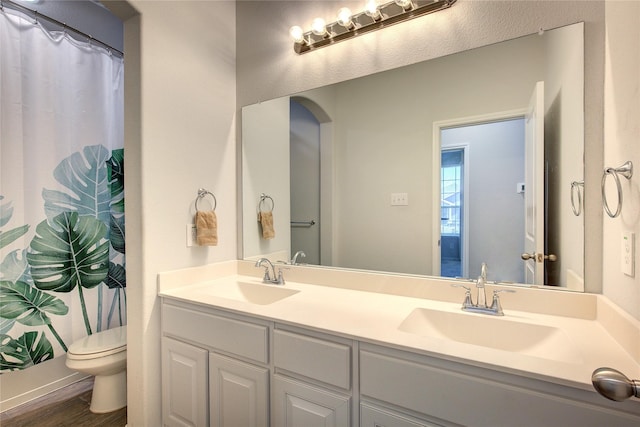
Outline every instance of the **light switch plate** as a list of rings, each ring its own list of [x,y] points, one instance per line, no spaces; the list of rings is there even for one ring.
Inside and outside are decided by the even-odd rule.
[[[391,193],[391,206],[408,206],[408,193]]]
[[[623,231],[622,234],[621,261],[621,269],[624,274],[631,277],[634,277],[635,269],[635,233],[628,231]]]
[[[191,247],[195,245],[196,239],[196,229],[195,224],[186,224],[186,245],[187,247]]]

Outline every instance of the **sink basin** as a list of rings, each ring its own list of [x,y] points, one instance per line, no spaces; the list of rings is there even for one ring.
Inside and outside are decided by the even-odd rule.
[[[508,317],[496,317],[480,314],[474,314],[421,308],[417,308],[412,311],[399,326],[399,330],[417,335],[448,340],[548,359],[575,363],[581,360],[580,354],[564,331],[556,327],[509,319]]]
[[[237,282],[222,283],[207,288],[205,292],[210,295],[217,297],[260,305],[268,305],[284,299],[293,295],[300,291],[282,286],[258,283],[242,282]]]

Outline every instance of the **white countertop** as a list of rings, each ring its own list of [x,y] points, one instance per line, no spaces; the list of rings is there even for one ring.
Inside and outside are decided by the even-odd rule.
[[[620,370],[632,378],[640,378],[640,328],[637,321],[624,313],[602,296],[535,289],[519,289],[516,294],[501,294],[505,316],[500,318],[481,314],[463,313],[460,308],[464,293],[459,289],[452,289],[449,282],[442,280],[360,272],[329,272],[309,267],[293,267],[284,275],[296,280],[288,280],[284,286],[262,284],[259,270],[241,260],[159,274],[159,293],[161,297],[234,312],[348,337],[362,341],[392,346],[444,359],[593,391],[590,374],[597,368],[607,366]],[[522,351],[508,351],[483,345],[470,344],[428,334],[408,332],[400,327],[415,308],[478,317],[478,328],[474,333],[480,341],[489,343],[495,333],[487,317],[516,324],[520,322],[561,330],[554,340],[546,340],[530,349]],[[235,297],[224,289],[233,289],[239,281],[250,286],[272,286],[298,292],[281,300],[268,304],[255,304]],[[566,305],[569,315],[560,315],[562,305]],[[346,276],[350,276],[347,284],[339,283]],[[471,318],[465,324],[476,325]],[[426,291],[430,297],[418,296]],[[487,287],[488,296],[492,287]]]

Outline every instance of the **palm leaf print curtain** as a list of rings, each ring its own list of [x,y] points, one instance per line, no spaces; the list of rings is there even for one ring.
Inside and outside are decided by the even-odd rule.
[[[34,19],[4,8],[0,15],[0,373],[23,369],[65,354],[69,344],[83,336],[126,323],[125,247],[124,243],[123,60],[103,49],[73,39],[63,32],[46,32]]]

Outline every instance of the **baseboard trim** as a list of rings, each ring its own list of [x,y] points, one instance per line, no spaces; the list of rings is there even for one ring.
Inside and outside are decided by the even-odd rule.
[[[49,361],[36,365],[25,370],[3,373],[0,377],[0,413],[11,409],[81,380],[87,377],[87,375],[68,369],[65,364],[66,357],[58,357]]]

